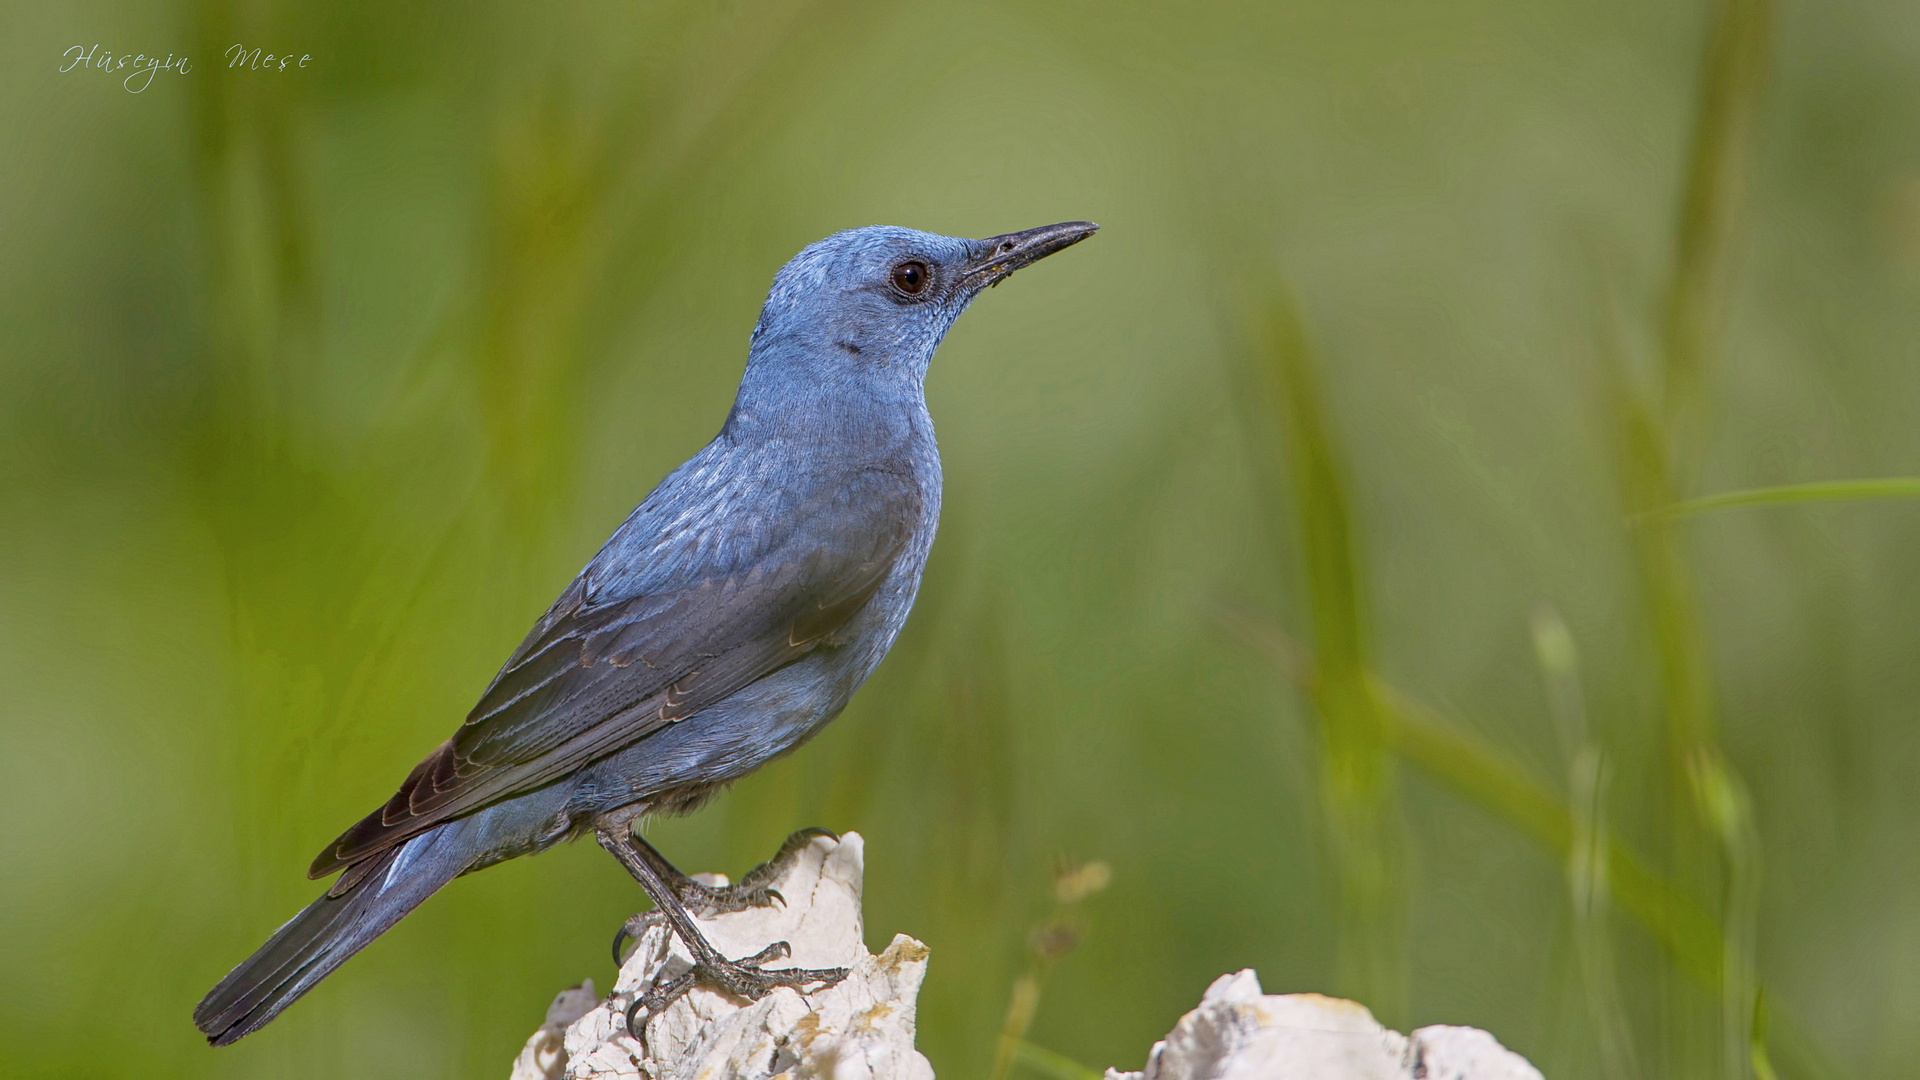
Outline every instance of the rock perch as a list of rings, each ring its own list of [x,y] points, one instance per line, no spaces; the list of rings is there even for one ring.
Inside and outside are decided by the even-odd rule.
[[[697,920],[711,941],[728,956],[748,956],[781,939],[790,942],[794,967],[850,967],[850,976],[835,986],[805,995],[785,987],[752,1004],[699,985],[643,1025],[644,1040],[629,1035],[623,1014],[636,995],[691,969],[692,959],[662,924],[647,928],[624,965],[609,998],[599,1000],[590,981],[561,993],[514,1063],[511,1080],[801,1080],[933,1080],[933,1068],[914,1047],[916,999],[928,961],[928,947],[902,933],[877,957],[864,946],[861,907],[863,840],[852,832],[837,840],[816,837],[774,885],[787,904]],[[1385,1029],[1359,1004],[1312,994],[1264,995],[1252,970],[1218,978],[1202,999],[1151,1052],[1143,1072],[1107,1071],[1107,1080],[1539,1080],[1541,1073],[1482,1030],[1439,1026],[1418,1029],[1409,1037]]]

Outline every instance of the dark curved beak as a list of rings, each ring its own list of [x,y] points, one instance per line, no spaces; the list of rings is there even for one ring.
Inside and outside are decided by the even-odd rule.
[[[993,286],[1023,267],[1081,241],[1100,228],[1092,222],[1076,221],[1049,225],[974,241],[978,250],[963,272],[963,279],[976,289]]]

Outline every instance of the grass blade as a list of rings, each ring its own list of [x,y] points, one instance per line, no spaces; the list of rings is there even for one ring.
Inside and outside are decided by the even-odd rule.
[[[1552,849],[1563,860],[1574,850],[1575,826],[1570,810],[1545,786],[1499,752],[1396,688],[1374,681],[1374,696],[1385,708],[1390,746],[1399,756]],[[1718,987],[1722,962],[1722,933],[1711,916],[1617,840],[1607,839],[1603,850],[1611,898],[1655,939],[1682,972],[1704,989]],[[1223,622],[1250,646],[1270,656],[1282,672],[1311,679],[1313,670],[1305,653],[1272,622],[1234,608],[1222,608]]]
[[[1043,1048],[1025,1040],[1018,1040],[1015,1045],[1015,1061],[1053,1080],[1100,1080],[1101,1073],[1059,1053]]]
[[[1315,641],[1311,699],[1320,724],[1321,797],[1340,893],[1335,975],[1342,992],[1368,1004],[1387,1023],[1400,1019],[1407,981],[1403,907],[1387,715],[1367,669],[1366,605],[1345,486],[1319,393],[1311,352],[1293,306],[1277,283],[1267,300],[1264,349],[1284,431]]]
[[[1920,476],[1817,482],[1731,491],[1670,504],[1653,512],[1669,518],[1725,509],[1827,502],[1920,498]]]

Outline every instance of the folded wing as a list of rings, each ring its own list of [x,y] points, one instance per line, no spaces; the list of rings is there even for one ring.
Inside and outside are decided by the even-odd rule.
[[[343,834],[312,863],[312,878],[354,866],[442,822],[463,816],[503,798],[542,787],[673,722],[687,718],[824,645],[872,599],[909,543],[921,498],[914,485],[891,473],[872,473],[809,497],[785,499],[783,520],[761,525],[747,557],[693,559],[684,571],[633,595],[596,595],[594,566],[574,581],[521,645],[455,735],[420,763],[387,803]],[[615,537],[627,550],[657,548],[642,537]],[[348,889],[359,877],[349,869],[333,890]],[[715,544],[694,544],[699,551],[719,550]]]

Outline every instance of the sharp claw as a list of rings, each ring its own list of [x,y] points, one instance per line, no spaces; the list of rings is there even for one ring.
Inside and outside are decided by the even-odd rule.
[[[742,968],[757,970],[766,963],[774,960],[786,958],[791,955],[790,945],[783,941],[771,944],[756,954],[734,962],[738,966]]]
[[[694,973],[689,972],[643,994],[637,994],[626,1010],[625,1017],[628,1032],[634,1038],[644,1040],[644,1026],[638,1024],[637,1015],[643,1008],[651,1016],[656,1016],[690,989],[695,979]]]
[[[654,912],[643,912],[630,917],[617,931],[613,941],[612,952],[616,968],[623,966],[627,957],[625,950],[627,946],[638,942],[642,935],[637,928],[643,928],[648,925],[654,916]]]
[[[784,896],[777,890],[768,887],[764,892],[766,896],[777,902],[783,907],[787,906]]]

